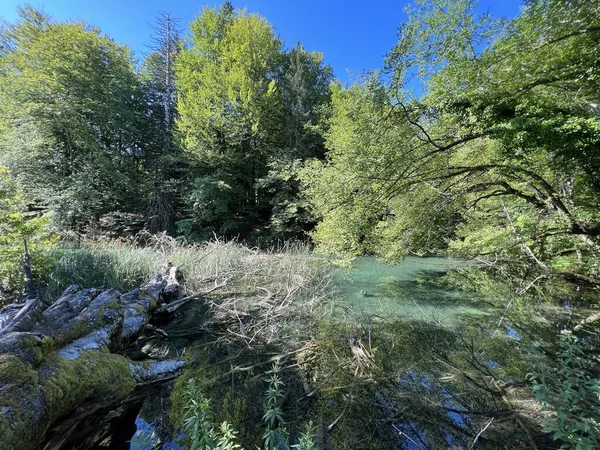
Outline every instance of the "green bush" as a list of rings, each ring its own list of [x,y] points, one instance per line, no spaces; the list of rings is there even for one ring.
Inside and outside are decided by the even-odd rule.
[[[561,334],[557,343],[557,357],[559,363],[557,367],[546,367],[537,374],[531,376],[533,383],[533,388],[536,398],[550,414],[543,429],[547,433],[552,433],[553,439],[561,443],[561,449],[591,450],[600,448],[600,381],[594,371],[599,361],[598,357],[591,354],[592,346],[574,336],[569,331]]]
[[[51,232],[48,224],[49,220],[48,216],[29,215],[25,212],[27,201],[5,167],[0,166],[0,288],[4,291],[22,291],[24,284],[24,277],[23,264],[26,244],[30,256],[33,281],[38,282],[48,274],[52,267],[54,259],[51,251],[57,243],[57,236]]]

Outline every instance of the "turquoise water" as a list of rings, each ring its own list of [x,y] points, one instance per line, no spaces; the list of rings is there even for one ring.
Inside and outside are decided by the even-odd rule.
[[[475,293],[456,290],[441,282],[441,277],[449,271],[466,266],[467,262],[439,257],[407,257],[397,265],[383,265],[374,257],[364,257],[356,260],[351,268],[337,270],[335,278],[339,298],[335,316],[350,324],[350,329],[368,329],[368,335],[362,337],[363,341],[373,338],[373,344],[384,356],[380,358],[382,379],[392,380],[380,384],[373,392],[382,422],[376,433],[386,437],[385,448],[414,449],[469,448],[479,430],[502,409],[496,395],[487,390],[494,382],[505,383],[523,379],[540,357],[532,340],[521,336],[521,328],[509,316],[511,301],[500,298],[488,298]],[[524,448],[525,443],[519,436],[517,419],[509,418],[504,429],[493,427],[487,431],[486,441],[478,443],[477,448],[494,449]]]
[[[417,320],[437,323],[447,326],[457,325],[463,316],[489,315],[491,304],[480,296],[436,286],[435,281],[449,270],[464,267],[466,263],[458,260],[436,257],[407,257],[401,263],[394,265],[386,265],[379,263],[375,257],[363,257],[355,260],[351,268],[337,270],[335,278],[340,300],[339,307],[349,319],[380,318],[391,320]]]

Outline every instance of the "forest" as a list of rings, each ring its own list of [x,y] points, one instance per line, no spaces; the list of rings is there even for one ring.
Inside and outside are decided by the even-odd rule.
[[[122,448],[409,449],[600,449],[600,3],[593,0],[524,0],[517,17],[505,20],[479,11],[475,0],[414,0],[380,69],[347,84],[337,79],[323,54],[283,42],[267,19],[226,2],[213,8],[207,6],[185,27],[167,12],[157,17],[148,53],[142,60],[91,23],[59,21],[28,4],[18,8],[19,20],[0,26],[0,449]],[[369,309],[391,297],[393,313]],[[394,266],[413,270],[406,278],[392,279]],[[369,261],[369,288],[356,281]],[[92,345],[88,343],[110,328],[109,337]],[[130,414],[130,430],[115,426]],[[387,274],[374,283],[373,266]],[[134,316],[141,321],[127,333]]]

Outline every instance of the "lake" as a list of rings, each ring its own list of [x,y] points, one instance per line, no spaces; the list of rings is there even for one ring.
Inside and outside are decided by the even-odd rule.
[[[409,257],[396,265],[382,265],[374,257],[357,258],[350,269],[336,268],[333,277],[336,294],[323,308],[312,332],[318,336],[309,364],[297,359],[283,375],[291,403],[284,405],[290,427],[300,426],[296,422],[310,418],[319,428],[319,448],[346,449],[412,449],[472,448],[489,449],[552,448],[540,433],[539,408],[533,400],[525,377],[545,358],[540,350],[556,332],[549,324],[569,320],[563,307],[543,305],[527,305],[515,298],[491,298],[449,287],[441,279],[448,271],[468,267],[465,262],[439,257]],[[264,385],[259,373],[250,371],[248,375],[222,384],[211,384],[208,392],[219,415],[240,413],[236,408],[243,408],[247,418],[239,426],[248,434],[247,426],[255,426],[259,443]],[[212,344],[205,339],[196,342],[176,343],[178,348],[203,348],[192,364],[206,368],[203,376],[215,378],[214,367],[234,354],[259,365],[269,353],[262,349],[237,349],[238,353],[221,344]],[[155,433],[157,398],[147,401],[137,421],[138,431],[132,442],[131,449],[146,449],[148,435]],[[183,448],[168,437],[162,437],[163,448]],[[309,382],[318,394],[309,398],[301,388]],[[238,402],[219,407],[232,392],[239,397]],[[193,320],[193,310],[182,319],[188,324]],[[175,323],[168,326],[167,331],[180,329],[182,325]],[[233,385],[244,385],[243,391]],[[248,419],[253,408],[254,419]],[[198,308],[198,316],[206,312]]]

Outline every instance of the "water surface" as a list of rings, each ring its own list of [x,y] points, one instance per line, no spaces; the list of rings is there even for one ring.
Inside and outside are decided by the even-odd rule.
[[[350,318],[384,318],[388,320],[418,320],[437,323],[447,326],[456,326],[462,317],[476,315],[488,315],[491,304],[481,296],[436,286],[435,281],[450,270],[466,266],[465,262],[448,258],[434,257],[407,257],[401,263],[393,265],[383,265],[374,257],[362,257],[355,260],[350,269],[338,269],[335,276],[341,302],[340,308],[345,309]]]
[[[395,265],[382,265],[373,257],[357,258],[350,269],[337,269],[334,276],[337,293],[329,308],[330,314],[322,314],[321,322],[322,331],[311,330],[311,335],[318,334],[320,343],[313,369],[321,377],[314,380],[318,388],[314,400],[307,400],[302,389],[285,412],[300,422],[311,416],[320,426],[320,448],[406,449],[469,448],[478,432],[492,419],[501,426],[490,426],[476,445],[481,449],[510,449],[527,447],[529,438],[521,428],[535,429],[537,425],[528,410],[514,406],[529,394],[515,389],[503,391],[500,387],[522,382],[540,356],[538,338],[511,318],[510,299],[486,298],[482,295],[457,290],[440,281],[447,271],[467,266],[465,262],[439,257],[409,257]],[[132,449],[146,449],[144,438],[154,433],[152,413],[138,420],[138,433],[132,441]],[[171,339],[176,338],[177,330],[202,321],[200,317],[206,311],[192,309],[169,325]],[[250,401],[258,404],[258,420],[252,423],[259,427],[264,386],[260,385]],[[211,364],[225,356],[215,347],[210,351]],[[292,390],[294,373],[286,372],[286,389]],[[353,353],[359,347],[369,355],[365,358]],[[191,342],[174,344],[179,349],[195,344]],[[335,422],[336,426],[329,430],[328,424]],[[238,390],[236,395],[249,395]],[[299,408],[295,417],[291,411]]]

